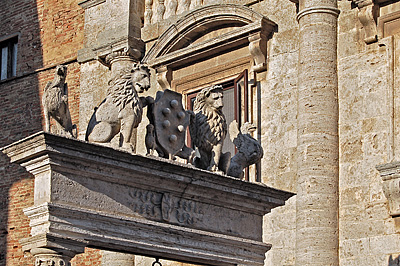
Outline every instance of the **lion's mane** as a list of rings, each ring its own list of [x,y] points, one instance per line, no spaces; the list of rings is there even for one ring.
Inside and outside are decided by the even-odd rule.
[[[114,79],[110,80],[108,89],[107,91],[108,95],[107,97],[111,98],[113,103],[118,107],[119,112],[124,109],[127,105],[131,104],[135,115],[135,121],[132,127],[137,127],[141,120],[143,111],[143,107],[135,87],[136,80],[132,79],[136,71],[144,71],[149,72],[149,70],[146,66],[139,64],[135,64],[133,68],[129,70],[124,71]]]
[[[222,86],[213,86],[204,89],[200,92],[199,92],[195,100],[194,105],[195,121],[197,122],[192,126],[196,129],[190,131],[195,131],[196,136],[192,136],[193,144],[200,149],[203,149],[207,151],[211,151],[213,146],[219,143],[224,140],[227,133],[227,126],[225,117],[221,110],[219,110],[207,104],[206,100],[209,96],[212,91],[218,90],[222,90]]]

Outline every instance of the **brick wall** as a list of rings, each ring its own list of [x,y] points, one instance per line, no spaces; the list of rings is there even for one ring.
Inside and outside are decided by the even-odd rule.
[[[55,66],[59,64],[66,64],[68,68],[67,81],[70,110],[73,123],[78,125],[79,117],[79,95],[80,66],[76,61],[77,51],[82,47],[83,39],[84,12],[78,5],[78,0],[1,0],[0,5],[0,38],[14,34],[19,34],[18,45],[17,70],[17,77],[0,82],[0,119],[2,127],[0,131],[0,148],[8,144],[42,130],[44,123],[43,118],[43,109],[41,105],[41,98],[43,90],[47,83],[53,79]],[[8,158],[0,152],[0,266],[34,265],[34,260],[30,254],[23,254],[19,239],[29,237],[30,230],[28,218],[23,214],[23,209],[33,205],[33,194],[34,182],[33,177],[20,166],[9,164]],[[101,253],[95,249],[87,249],[85,253],[77,256],[73,261],[73,266],[90,265],[100,265]]]

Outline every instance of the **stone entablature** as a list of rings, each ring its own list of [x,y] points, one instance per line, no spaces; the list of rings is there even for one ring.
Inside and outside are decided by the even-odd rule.
[[[31,237],[21,242],[25,251],[44,251],[36,253],[37,259],[47,259],[54,253],[54,259],[62,259],[66,261],[87,246],[170,259],[180,260],[211,265],[263,265],[265,254],[271,246],[262,242],[262,216],[275,207],[284,205],[285,201],[294,194],[270,188],[262,184],[251,183],[197,169],[193,167],[157,158],[151,158],[71,139],[40,132],[0,150],[11,158],[11,162],[20,164],[35,176],[34,206],[25,210],[25,214],[30,218]]]

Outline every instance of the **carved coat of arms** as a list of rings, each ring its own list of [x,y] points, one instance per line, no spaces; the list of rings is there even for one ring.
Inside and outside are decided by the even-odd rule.
[[[191,119],[184,109],[182,103],[182,94],[169,90],[157,92],[156,100],[153,109],[154,123],[156,139],[158,148],[164,153],[164,157],[172,159],[179,151],[181,151],[185,144],[185,133]]]

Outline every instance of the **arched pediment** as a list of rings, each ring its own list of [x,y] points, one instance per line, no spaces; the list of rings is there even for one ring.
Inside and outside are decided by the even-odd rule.
[[[187,14],[173,24],[162,34],[158,40],[148,52],[144,58],[143,61],[154,67],[164,66],[177,67],[205,57],[211,53],[222,53],[227,50],[240,46],[244,46],[249,44],[249,37],[258,33],[267,37],[276,25],[265,17],[249,8],[241,5],[227,4],[222,5],[218,4],[201,7]],[[205,35],[217,31],[221,31],[221,29],[228,29],[220,35],[203,41],[196,40],[203,40]]]

